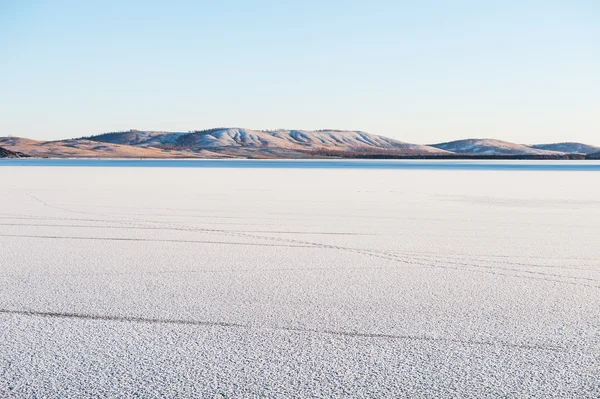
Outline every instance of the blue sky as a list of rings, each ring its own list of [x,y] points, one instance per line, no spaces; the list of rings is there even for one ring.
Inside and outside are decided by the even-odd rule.
[[[9,134],[40,139],[58,139],[133,128],[180,131],[226,126],[261,129],[282,128],[313,129],[328,128],[365,130],[411,142],[430,143],[470,137],[491,137],[525,143],[565,141],[581,141],[600,145],[600,4],[597,0],[417,1],[122,1],[0,0],[0,136]]]

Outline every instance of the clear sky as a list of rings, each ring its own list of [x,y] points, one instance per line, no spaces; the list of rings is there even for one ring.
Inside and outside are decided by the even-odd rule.
[[[182,131],[224,126],[260,129],[283,128],[306,129],[334,128],[363,130],[410,142],[429,143],[472,137],[490,137],[523,143],[579,141],[600,145],[600,0],[504,0],[334,1],[320,0],[286,1],[199,0],[195,1],[109,0],[0,0],[0,136],[11,135],[42,139],[58,139],[133,128]]]

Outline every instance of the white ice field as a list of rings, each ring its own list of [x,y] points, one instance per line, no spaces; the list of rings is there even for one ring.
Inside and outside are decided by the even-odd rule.
[[[598,172],[409,170],[23,167],[0,167],[0,398],[177,397],[236,398],[600,398],[600,189]]]

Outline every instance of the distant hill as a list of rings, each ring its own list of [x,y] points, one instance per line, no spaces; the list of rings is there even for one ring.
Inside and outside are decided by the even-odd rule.
[[[595,153],[600,152],[600,147],[580,143],[570,142],[564,142],[566,143],[542,144],[538,144],[530,146],[530,147],[538,149],[570,153],[591,154]]]
[[[463,139],[444,143],[434,144],[431,146],[458,154],[481,155],[553,155],[564,154],[564,152],[533,148],[525,145],[517,144],[499,140],[491,139]]]
[[[185,133],[181,132],[133,131],[110,133],[88,137],[95,141],[138,146],[175,149],[183,151],[196,151],[200,149],[206,149],[223,154],[233,156],[253,156],[262,155],[270,157],[308,156],[321,154],[328,151],[333,153],[337,152],[392,153],[398,155],[437,155],[448,154],[447,151],[424,145],[406,143],[397,140],[360,131],[324,130],[315,131],[293,130],[282,130],[262,131],[240,128],[219,128]]]
[[[132,146],[107,143],[101,143],[94,141],[82,139],[73,139],[47,142],[15,137],[0,137],[0,146],[14,152],[22,152],[34,157],[65,158],[172,158],[199,157],[212,158],[220,156],[209,151],[201,151],[195,154],[187,153],[165,149],[153,148],[143,148]]]
[[[301,130],[256,130],[241,128],[216,128],[207,130],[184,132],[148,131],[134,130],[108,133],[80,138],[45,142],[16,137],[0,137],[0,146],[13,153],[28,154],[35,157],[78,158],[232,158],[283,159],[322,158],[375,158],[496,159],[584,159],[587,154],[600,153],[600,147],[578,143],[566,143],[526,145],[491,139],[466,139],[430,145],[413,144],[382,136],[360,131],[336,130],[330,129],[313,131]]]

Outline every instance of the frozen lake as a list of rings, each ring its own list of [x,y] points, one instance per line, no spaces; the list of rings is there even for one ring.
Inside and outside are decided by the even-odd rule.
[[[564,166],[547,168],[306,167],[187,167],[86,164],[47,160],[0,161],[0,397],[34,398],[129,397],[319,397],[431,397],[537,397],[600,397],[600,202],[598,162],[524,163]],[[588,165],[586,171],[564,165]],[[506,166],[523,163],[495,162]]]

